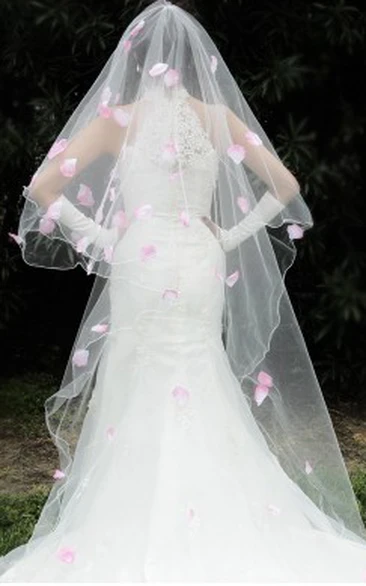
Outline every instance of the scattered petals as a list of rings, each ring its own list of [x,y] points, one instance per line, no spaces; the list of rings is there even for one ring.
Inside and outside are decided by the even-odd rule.
[[[157,249],[156,251],[156,246],[152,244],[148,245],[145,245],[141,247],[141,260],[144,261],[155,257],[156,255]]]
[[[112,226],[120,229],[124,229],[127,225],[128,224],[128,220],[124,210],[119,210],[113,215],[112,220]]]
[[[99,323],[91,327],[91,331],[99,333],[105,333],[108,329],[108,324]]]
[[[85,236],[77,240],[76,245],[76,251],[80,253],[85,253],[86,250],[89,243],[89,239]]]
[[[272,375],[270,375],[264,371],[260,371],[257,377],[258,382],[262,385],[265,386],[269,387],[273,386],[273,380],[271,376]]]
[[[287,230],[290,238],[293,239],[299,239],[303,237],[304,231],[302,227],[297,224],[292,224],[287,226]]]
[[[165,72],[168,68],[168,64],[166,63],[159,63],[161,62],[157,63],[149,70],[149,73],[151,77],[155,77],[160,75]]]
[[[8,231],[8,235],[19,245],[20,245],[24,242],[22,238],[17,234],[9,232]]]
[[[90,187],[84,184],[80,184],[80,187],[78,192],[77,197],[76,197],[80,204],[84,206],[90,207],[94,205],[95,201],[93,197],[92,191]]]
[[[179,291],[175,289],[165,289],[162,295],[163,300],[164,299],[172,302],[176,300],[179,296]]]
[[[60,170],[62,174],[66,177],[73,177],[76,171],[76,166],[77,158],[68,158],[64,160],[60,166]]]
[[[212,55],[211,56],[210,64],[211,72],[214,73],[215,73],[217,69],[217,67],[218,61],[216,56]]]
[[[106,119],[111,117],[112,113],[112,108],[106,104],[102,103],[98,105],[98,113],[101,117]]]
[[[247,213],[248,212],[250,207],[249,200],[243,196],[239,196],[237,199],[237,203],[240,209],[243,213]]]
[[[310,474],[313,470],[313,468],[308,460],[306,460],[305,465],[305,470],[306,474]]]
[[[39,231],[43,234],[45,235],[50,233],[54,230],[56,225],[53,219],[50,218],[45,215],[45,216],[40,219],[39,226]]]
[[[112,261],[113,256],[113,252],[114,248],[113,245],[108,245],[103,248],[104,256],[104,260],[109,263],[113,262]]]
[[[255,388],[254,394],[254,398],[258,406],[262,403],[267,396],[269,392],[269,388],[263,385],[257,385]]]
[[[60,549],[59,549],[57,553],[57,556],[60,560],[61,561],[65,563],[73,563],[75,559],[75,550],[71,548],[65,547]]]
[[[76,350],[74,354],[72,359],[72,363],[77,366],[85,366],[87,363],[89,355],[89,351],[85,349],[78,349],[80,350]]]
[[[49,205],[47,210],[44,216],[43,217],[50,219],[55,220],[59,219],[61,210],[62,203],[62,199],[57,199]]]
[[[53,478],[56,479],[61,479],[65,477],[66,476],[64,472],[58,469],[56,469],[53,475]]]
[[[233,286],[237,281],[239,278],[239,274],[240,276],[239,270],[236,270],[235,272],[228,276],[225,280],[226,284],[230,287],[234,287]]]
[[[121,108],[117,107],[118,108],[114,108],[112,114],[113,118],[119,126],[124,127],[128,126],[131,117],[130,114]]]
[[[47,155],[48,159],[52,159],[65,150],[67,147],[68,142],[67,139],[61,139],[53,144]]]
[[[215,275],[222,283],[224,280],[224,276],[221,271],[220,272],[217,268],[215,271]]]
[[[165,73],[164,78],[164,82],[167,87],[171,87],[177,85],[179,81],[179,72],[175,69],[170,69]]]
[[[122,43],[124,50],[127,54],[130,50],[132,46],[132,42],[128,39],[125,39]]]
[[[131,30],[130,35],[130,37],[134,37],[141,31],[144,26],[146,21],[142,20]]]
[[[175,141],[168,141],[164,146],[162,152],[162,156],[163,160],[168,161],[173,161],[175,160],[178,153],[178,150],[174,142]]]
[[[109,426],[106,431],[108,440],[112,440],[114,438],[115,434],[115,428],[113,426]]]
[[[135,216],[139,219],[148,218],[146,217],[151,217],[152,213],[152,207],[150,204],[146,204],[141,206],[135,210]]]
[[[185,226],[189,226],[190,224],[190,218],[188,212],[185,210],[183,210],[180,214],[180,219],[181,223]]]
[[[190,394],[188,390],[184,387],[179,385],[176,385],[172,391],[173,398],[174,397],[177,401],[177,402],[180,406],[184,406],[187,402],[189,398]]]
[[[262,141],[258,135],[252,131],[248,130],[245,134],[244,136],[245,136],[249,143],[255,146],[258,146],[262,144]]]
[[[238,164],[244,160],[246,153],[246,152],[243,146],[239,144],[234,144],[227,148],[227,153],[229,156],[234,162],[234,163]]]

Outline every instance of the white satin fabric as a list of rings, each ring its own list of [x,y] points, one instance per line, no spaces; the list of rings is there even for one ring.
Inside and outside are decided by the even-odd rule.
[[[18,547],[9,554],[10,569],[1,577],[0,582],[119,582],[181,581],[362,582],[366,568],[366,544],[352,540],[352,535],[337,536],[328,519],[284,472],[269,448],[252,414],[250,405],[231,369],[221,338],[221,320],[224,298],[225,253],[200,217],[209,213],[217,160],[211,148],[198,164],[186,169],[185,185],[190,184],[190,200],[197,202],[190,210],[190,230],[178,219],[183,204],[177,183],[165,184],[153,164],[142,157],[130,160],[135,150],[130,148],[120,166],[124,179],[126,210],[152,203],[155,214],[134,220],[114,251],[118,259],[103,295],[110,295],[112,324],[78,445],[64,500],[61,519],[55,531],[38,539],[30,552]],[[142,246],[155,245],[154,256],[137,263]],[[74,552],[72,561],[62,561],[57,554],[62,547]]]

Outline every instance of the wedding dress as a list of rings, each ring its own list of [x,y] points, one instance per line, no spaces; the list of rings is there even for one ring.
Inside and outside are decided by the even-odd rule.
[[[143,125],[121,148],[107,191],[112,208],[123,190],[123,231],[114,223],[100,222],[104,198],[94,220],[81,214],[62,194],[42,217],[29,199],[20,223],[19,240],[24,258],[30,264],[63,268],[75,266],[75,256],[42,254],[44,242],[65,243],[78,236],[77,250],[90,271],[97,258],[97,291],[84,317],[61,388],[46,404],[47,423],[60,455],[60,468],[54,473],[55,482],[30,541],[0,558],[0,582],[163,582],[167,581],[314,582],[360,582],[366,579],[366,541],[349,479],[305,349],[264,227],[279,212],[286,221],[296,217],[310,223],[306,208],[298,196],[291,213],[271,195],[261,197],[257,210],[229,229],[210,223],[213,203],[220,201],[221,224],[233,209],[229,179],[224,192],[221,181],[243,170],[224,165],[228,145],[222,146],[213,127],[209,134],[199,115],[201,106],[181,84],[171,92],[157,85],[144,93]],[[268,158],[274,188],[289,178],[285,168]],[[246,145],[249,160],[256,166],[255,152],[266,156],[257,132]],[[287,269],[289,246],[279,233],[273,240]],[[64,142],[51,157],[65,170]],[[94,199],[83,183],[77,195],[84,204]],[[144,29],[141,19],[129,38],[138,37]],[[160,16],[169,3],[152,5]],[[61,233],[55,232],[54,219],[64,223]],[[104,99],[102,113],[107,119],[111,114]],[[173,133],[178,145],[177,153],[168,139]],[[33,237],[39,221],[44,230]]]

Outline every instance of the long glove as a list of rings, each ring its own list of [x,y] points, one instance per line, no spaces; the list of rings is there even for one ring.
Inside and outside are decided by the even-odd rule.
[[[249,237],[257,232],[275,217],[279,212],[283,210],[286,206],[275,197],[268,191],[266,191],[254,208],[247,215],[243,220],[228,230],[217,227],[218,229],[218,239],[225,252],[229,251],[235,248]]]
[[[85,244],[93,243],[98,247],[103,248],[109,245],[113,245],[117,241],[119,234],[119,229],[117,226],[112,228],[105,228],[86,216],[81,212],[62,194],[48,207],[46,215],[47,217],[56,219],[72,230],[78,233],[82,239],[86,237],[87,241]]]

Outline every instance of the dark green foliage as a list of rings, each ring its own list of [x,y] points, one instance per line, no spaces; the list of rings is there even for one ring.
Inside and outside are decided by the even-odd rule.
[[[196,15],[212,35],[254,112],[286,164],[299,180],[303,194],[313,213],[315,225],[298,244],[299,254],[295,265],[285,279],[320,381],[327,398],[334,403],[339,398],[365,406],[366,361],[360,341],[365,332],[366,293],[361,280],[366,268],[366,257],[363,245],[366,203],[362,174],[362,159],[364,151],[365,100],[359,84],[364,74],[365,5],[359,0],[335,0],[331,2],[314,2],[306,0],[194,0]],[[0,114],[2,133],[0,147],[1,193],[0,282],[0,330],[10,352],[17,355],[12,368],[27,367],[32,355],[32,366],[37,366],[38,356],[46,367],[48,347],[60,346],[66,358],[87,293],[87,280],[78,269],[67,276],[25,267],[15,243],[6,234],[15,231],[22,203],[21,192],[66,121],[103,67],[129,22],[149,1],[116,0],[82,3],[75,0],[28,0],[1,3],[0,17],[2,104]],[[67,295],[71,287],[75,311],[71,316]],[[70,316],[65,327],[61,326],[63,313]],[[50,369],[54,366],[54,352],[50,352]]]

